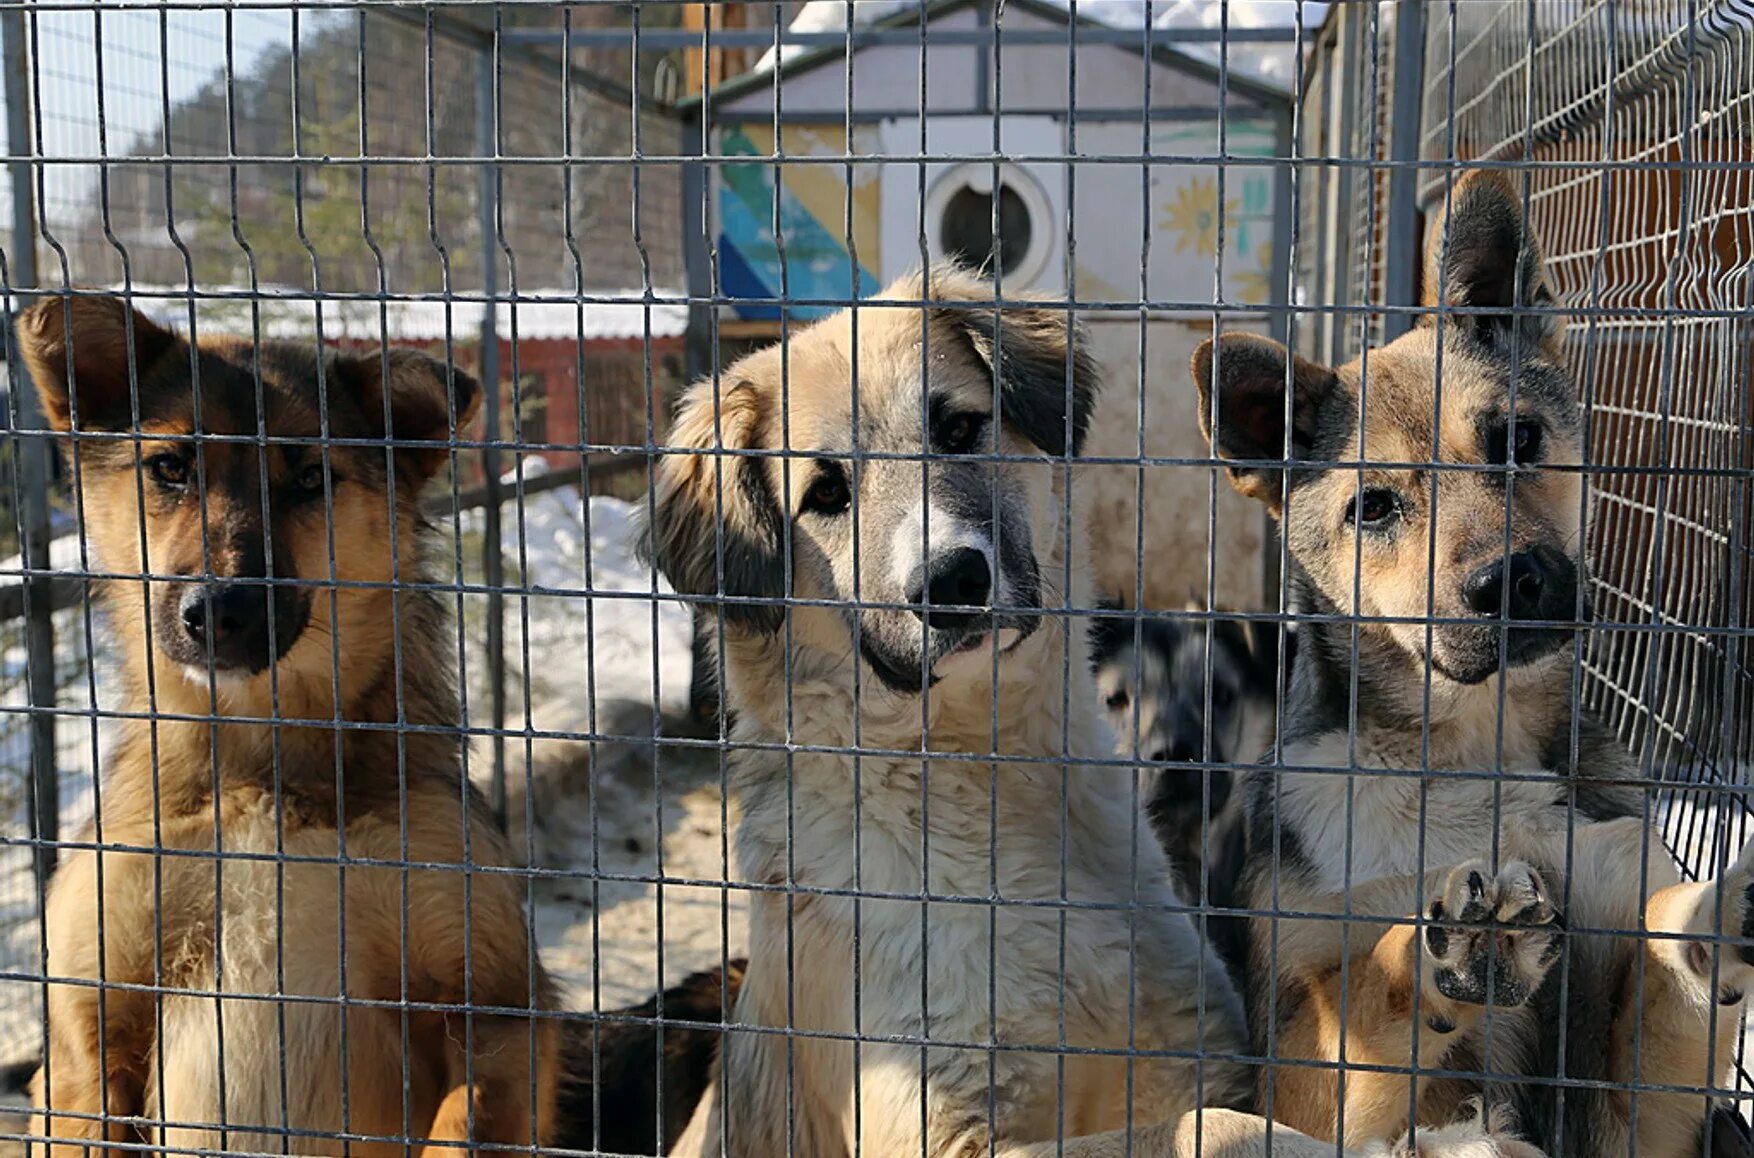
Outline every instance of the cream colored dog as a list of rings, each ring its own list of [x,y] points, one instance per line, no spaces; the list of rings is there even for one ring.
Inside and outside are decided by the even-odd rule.
[[[1081,538],[1067,535],[1067,456],[1077,451],[1096,391],[1095,376],[1064,310],[975,307],[992,288],[952,268],[896,283],[882,296],[933,306],[865,306],[794,333],[784,360],[778,347],[748,357],[685,396],[658,474],[651,549],[678,591],[725,596],[722,685],[736,725],[735,781],[743,816],[736,840],[741,871],[753,886],[750,965],[718,1078],[678,1149],[683,1153],[780,1154],[967,1154],[1175,1119],[1201,1102],[1237,1104],[1249,1094],[1240,998],[1171,890],[1163,855],[1132,805],[1131,769],[1111,763],[1113,747],[1088,672],[1084,620],[1056,610],[1092,606]]]

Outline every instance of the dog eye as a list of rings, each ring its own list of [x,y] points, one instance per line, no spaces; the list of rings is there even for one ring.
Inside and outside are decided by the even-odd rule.
[[[166,451],[148,457],[144,464],[157,482],[166,487],[179,489],[187,485],[189,473],[189,465],[187,460],[180,452]]]
[[[1543,432],[1542,427],[1536,422],[1518,421],[1514,427],[1515,433],[1513,441],[1515,461],[1519,464],[1530,464],[1539,459],[1542,446]]]
[[[984,424],[984,416],[971,413],[953,414],[943,422],[938,433],[939,448],[942,453],[955,454],[967,454],[974,450],[975,444]]]
[[[1130,700],[1128,693],[1121,689],[1109,695],[1106,700],[1106,705],[1109,710],[1114,711],[1124,710],[1129,706]]]
[[[324,490],[325,473],[322,465],[319,461],[305,465],[295,477],[295,485],[301,492],[312,495],[321,494]]]
[[[1221,683],[1214,686],[1212,690],[1212,705],[1218,709],[1228,709],[1235,700],[1235,692],[1230,686]]]
[[[1362,526],[1368,529],[1380,529],[1398,513],[1398,503],[1393,492],[1384,488],[1368,488],[1348,504],[1345,518],[1349,525]]]
[[[1487,434],[1487,458],[1490,463],[1501,465],[1530,465],[1540,460],[1545,431],[1538,421],[1520,419],[1514,422],[1493,427]]]
[[[850,504],[850,493],[844,473],[837,466],[822,471],[808,489],[803,500],[802,511],[827,516],[834,516],[843,513]]]

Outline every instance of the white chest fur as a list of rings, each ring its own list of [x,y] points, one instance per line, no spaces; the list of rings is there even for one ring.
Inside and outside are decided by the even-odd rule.
[[[403,1050],[397,1013],[372,1007],[343,1006],[342,926],[345,919],[349,940],[383,926],[382,881],[388,870],[351,869],[345,879],[332,864],[339,848],[333,828],[290,829],[276,825],[270,809],[243,809],[230,817],[223,836],[227,855],[216,882],[212,861],[177,858],[165,860],[166,941],[165,984],[194,992],[164,998],[160,1047],[146,1085],[147,1115],[169,1122],[161,1141],[174,1149],[219,1148],[275,1153],[339,1152],[341,1143],[318,1135],[350,1131],[363,1134],[402,1134],[400,1114],[348,1094],[395,1071]],[[371,954],[349,951],[344,989],[353,997],[384,997],[365,964]]]
[[[1021,685],[1006,689],[1027,702],[1006,706],[995,738],[990,698],[964,713],[952,698],[930,720],[933,752],[1004,752],[997,760],[888,755],[921,742],[918,702],[891,727],[867,703],[859,743],[879,756],[743,751],[737,773],[742,817],[738,839],[741,870],[766,888],[751,909],[751,967],[738,1017],[819,1032],[877,1038],[858,1052],[817,1040],[797,1068],[804,1114],[819,1106],[827,1116],[813,1136],[851,1139],[851,1120],[834,1107],[866,1104],[858,1129],[865,1147],[918,1147],[902,1135],[876,1137],[887,1091],[901,1123],[916,1121],[918,1098],[890,1082],[931,1069],[930,1083],[951,1117],[986,1114],[990,1095],[1013,1138],[1052,1138],[1059,1111],[1073,1134],[1115,1127],[1126,1121],[1127,1074],[1120,1057],[1054,1056],[1053,1049],[1240,1048],[1241,1007],[1219,964],[1179,906],[1163,854],[1139,815],[1131,768],[1074,762],[1110,749],[1094,705],[1075,702],[1074,727],[1063,728],[1060,693]],[[1135,1113],[1166,1114],[1194,1095],[1185,1063],[1137,1065]],[[805,685],[794,698],[812,709],[792,714],[811,745],[844,743],[850,706]],[[737,1060],[747,1074],[763,1064],[753,1056]],[[992,1044],[1026,1047],[994,1054]]]
[[[1275,808],[1300,845],[1308,869],[1314,872],[1321,888],[1335,892],[1374,879],[1444,868],[1475,857],[1490,857],[1508,825],[1534,825],[1549,817],[1564,819],[1554,777],[1527,744],[1498,745],[1490,733],[1474,745],[1432,747],[1406,734],[1384,734],[1364,729],[1352,743],[1342,731],[1286,747]]]

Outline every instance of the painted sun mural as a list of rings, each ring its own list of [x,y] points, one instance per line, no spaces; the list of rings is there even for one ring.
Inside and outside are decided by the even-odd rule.
[[[1163,207],[1156,227],[1172,236],[1177,252],[1211,255],[1216,251],[1219,222],[1217,181],[1213,178],[1195,178],[1177,188]],[[1232,230],[1241,205],[1239,197],[1226,198],[1225,211],[1227,222]]]
[[[1153,169],[1150,192],[1155,209],[1149,218],[1168,266],[1180,271],[1157,283],[1161,288],[1194,284],[1189,276],[1211,287],[1214,258],[1222,245],[1222,299],[1232,304],[1259,305],[1271,300],[1272,218],[1275,170],[1267,165],[1232,162],[1223,178],[1223,212],[1219,211],[1220,185],[1216,164],[1172,163]],[[1235,159],[1273,157],[1275,143],[1271,126],[1245,123],[1229,125],[1220,149],[1210,126],[1163,126],[1152,131],[1151,150],[1165,156],[1193,157],[1218,151]]]

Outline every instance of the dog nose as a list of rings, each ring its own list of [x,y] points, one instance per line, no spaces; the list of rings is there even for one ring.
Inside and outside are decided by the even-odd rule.
[[[1510,619],[1540,619],[1542,599],[1547,583],[1546,570],[1532,552],[1520,552],[1482,567],[1470,576],[1464,585],[1464,597],[1469,608],[1478,614],[1496,616],[1507,613]]]
[[[946,628],[966,626],[979,612],[964,609],[986,607],[992,588],[991,568],[984,552],[970,547],[961,547],[930,559],[916,575],[907,596],[909,603],[930,605],[929,617],[932,626]],[[923,618],[928,615],[927,608],[921,607],[914,612]],[[948,612],[938,608],[955,608]]]
[[[180,612],[185,631],[198,643],[213,645],[217,659],[230,659],[233,652],[247,650],[250,644],[265,631],[267,619],[268,590],[264,587],[232,583],[215,583],[193,587],[184,595]]]

